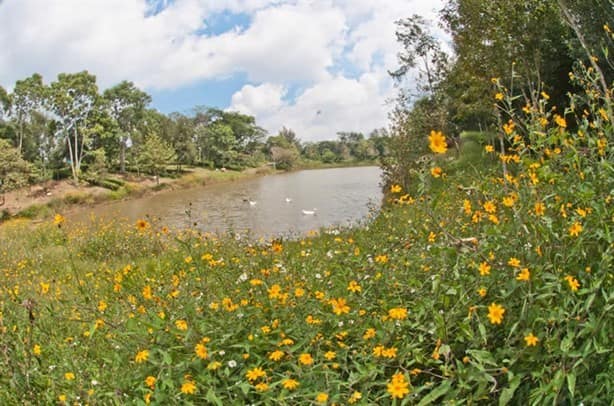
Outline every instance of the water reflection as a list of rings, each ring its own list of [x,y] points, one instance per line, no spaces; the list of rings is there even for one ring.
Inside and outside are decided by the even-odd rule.
[[[324,226],[353,224],[368,215],[369,209],[378,207],[382,197],[380,183],[381,171],[376,167],[356,167],[300,171],[184,190],[163,192],[153,196],[95,207],[89,211],[77,214],[83,219],[91,215],[104,218],[123,216],[130,222],[148,215],[161,218],[163,224],[173,227],[183,227],[194,224],[203,231],[220,232],[231,230],[242,233],[249,229],[252,235],[261,236],[295,235]]]

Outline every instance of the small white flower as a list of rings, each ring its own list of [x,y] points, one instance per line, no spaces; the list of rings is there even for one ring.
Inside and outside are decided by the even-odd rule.
[[[99,383],[98,381],[94,379],[94,380],[91,381],[91,385],[94,386],[98,385]]]
[[[338,327],[343,327],[344,323],[343,321],[339,321],[338,323]]]
[[[218,351],[220,352],[218,353],[220,356],[224,356],[225,355],[225,351],[224,350],[220,350],[222,351]]]
[[[317,273],[313,276],[317,279],[321,279],[321,274],[319,273]]]
[[[237,362],[234,360],[229,360],[227,364],[229,368],[235,368],[237,366]]]

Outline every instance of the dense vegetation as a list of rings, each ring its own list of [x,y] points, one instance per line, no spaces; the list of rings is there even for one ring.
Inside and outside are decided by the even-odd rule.
[[[39,73],[16,82],[10,94],[0,87],[0,193],[37,182],[71,176],[77,181],[81,178],[100,185],[109,172],[160,174],[172,165],[179,169],[185,164],[214,168],[240,169],[259,166],[269,163],[279,169],[284,169],[317,163],[334,164],[353,162],[375,161],[387,153],[387,131],[375,129],[367,138],[361,133],[339,133],[337,140],[303,143],[292,130],[283,127],[277,135],[267,137],[266,131],[256,124],[254,117],[239,113],[212,108],[196,107],[190,115],[175,113],[165,115],[148,107],[152,98],[130,82],[125,81],[100,93],[95,76],[85,71],[72,74],[60,74],[55,81],[45,85]]]
[[[614,296],[612,272],[614,265],[614,116],[611,51],[614,35],[608,23],[589,31],[583,2],[522,0],[513,10],[504,3],[457,0],[446,8],[447,18],[473,12],[482,17],[464,20],[456,42],[458,56],[449,62],[416,19],[400,24],[400,40],[417,34],[443,70],[437,81],[429,68],[421,99],[397,108],[386,170],[388,205],[358,228],[320,230],[292,241],[247,239],[201,234],[198,229],[168,230],[163,220],[143,219],[134,224],[77,225],[61,215],[39,227],[13,220],[0,228],[0,398],[3,404],[45,403],[264,404],[610,404],[614,391]],[[459,63],[486,62],[459,45],[478,23],[508,11],[518,22],[499,26],[511,32],[465,45],[502,46],[519,30],[531,37],[528,22],[535,21],[534,6],[542,6],[559,38],[546,29],[527,43],[539,51],[549,37],[565,42],[581,35],[584,49],[601,42],[604,54],[578,55],[562,82],[549,89],[553,76],[543,75],[538,83],[509,59],[510,75],[495,68],[489,78],[471,74],[473,81],[457,82],[470,92],[481,82],[486,95],[473,99],[484,107],[455,100],[444,89]],[[464,132],[454,133],[454,112],[468,112],[484,121],[465,118]],[[555,100],[563,85],[568,96]],[[592,13],[589,18],[608,17],[608,13]],[[410,53],[401,57],[411,66]]]

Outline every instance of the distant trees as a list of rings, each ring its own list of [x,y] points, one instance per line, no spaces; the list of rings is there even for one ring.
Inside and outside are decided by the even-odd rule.
[[[379,130],[367,137],[360,133],[339,133],[339,140],[303,144],[294,131],[284,127],[275,135],[268,137],[266,131],[257,124],[253,116],[217,108],[197,107],[189,114],[179,113],[164,114],[150,108],[151,96],[129,81],[123,81],[100,93],[95,76],[86,71],[74,73],[61,73],[50,84],[45,84],[41,75],[37,74],[16,82],[11,93],[0,87],[0,139],[3,147],[11,147],[0,155],[4,172],[0,172],[0,179],[6,187],[20,185],[28,179],[32,181],[71,176],[74,181],[102,182],[109,172],[143,172],[158,176],[169,170],[169,165],[174,165],[178,171],[185,165],[238,169],[272,163],[279,169],[290,169],[305,162],[320,162],[331,163],[373,160],[388,154],[386,130]]]

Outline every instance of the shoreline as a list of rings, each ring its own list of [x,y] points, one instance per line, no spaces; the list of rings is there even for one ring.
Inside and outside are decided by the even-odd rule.
[[[269,165],[245,169],[241,171],[228,171],[213,170],[197,167],[184,168],[182,174],[175,178],[168,177],[160,178],[158,183],[150,176],[143,176],[137,177],[131,174],[125,175],[113,174],[108,177],[121,180],[123,184],[119,189],[113,190],[88,184],[75,185],[70,179],[55,181],[48,181],[10,192],[5,194],[6,203],[0,207],[0,227],[11,220],[24,219],[35,221],[49,219],[59,212],[78,210],[81,208],[101,206],[115,202],[136,199],[169,191],[181,190],[201,186],[232,182],[257,177],[306,170],[327,169],[349,167],[378,166],[378,162],[355,162],[324,164],[315,164],[308,162],[287,171],[274,169]]]

